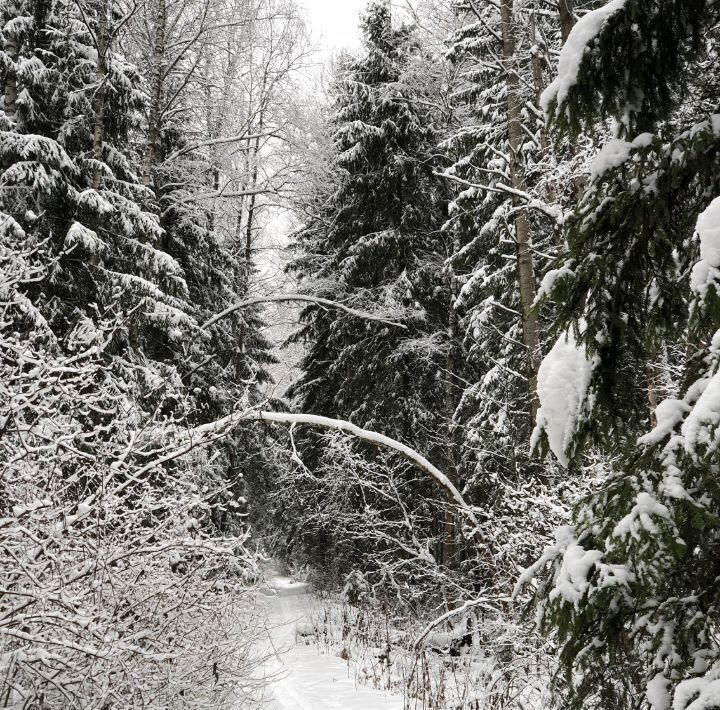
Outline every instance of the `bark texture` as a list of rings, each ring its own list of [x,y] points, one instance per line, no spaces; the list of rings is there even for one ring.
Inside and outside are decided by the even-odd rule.
[[[166,45],[166,31],[167,17],[166,0],[157,0],[157,8],[155,20],[155,37],[153,53],[152,85],[150,106],[148,118],[148,133],[146,149],[143,164],[143,184],[148,188],[153,184],[153,169],[157,161],[160,133],[163,91],[165,77],[164,64]]]
[[[534,429],[539,403],[537,392],[537,378],[540,362],[539,327],[537,314],[532,309],[536,294],[533,256],[531,249],[531,231],[528,210],[517,196],[513,196],[517,270],[519,284],[523,342],[527,350],[527,364],[526,371],[528,386],[530,427]],[[513,30],[513,0],[501,0],[500,8],[502,32],[502,56],[506,82],[507,129],[509,153],[509,170],[513,189],[526,193],[527,188],[520,150],[523,142],[523,134],[521,122],[522,100],[520,93],[520,80],[516,69],[515,46]]]

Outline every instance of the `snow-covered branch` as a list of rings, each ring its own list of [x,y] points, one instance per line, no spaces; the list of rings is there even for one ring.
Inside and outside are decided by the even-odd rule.
[[[359,427],[348,421],[335,419],[311,414],[255,411],[241,413],[241,420],[274,423],[290,425],[304,425],[322,429],[326,429],[344,432],[361,440],[374,445],[391,449],[402,455],[446,490],[475,528],[479,529],[480,525],[471,506],[467,503],[461,493],[447,476],[422,455],[403,443],[382,434]]]
[[[458,607],[450,610],[440,616],[429,623],[417,637],[413,643],[413,648],[418,649],[430,633],[435,629],[456,616],[461,615],[467,611],[479,607],[497,613],[501,605],[508,603],[512,601],[512,597],[487,597],[483,596],[466,602]]]
[[[284,302],[302,302],[311,303],[326,308],[337,309],[361,319],[381,322],[402,329],[407,329],[406,325],[389,319],[381,315],[355,309],[336,301],[303,294],[282,294],[280,295],[264,296],[252,298],[235,304],[222,311],[203,324],[202,329],[207,328],[235,312],[258,304]]]
[[[220,137],[197,142],[177,150],[164,159],[162,163],[168,163],[182,156],[202,148],[239,142],[248,142],[247,150],[252,150],[251,143],[256,140],[263,138],[279,137],[278,131],[269,131],[264,133],[249,134],[245,133],[237,135]]]

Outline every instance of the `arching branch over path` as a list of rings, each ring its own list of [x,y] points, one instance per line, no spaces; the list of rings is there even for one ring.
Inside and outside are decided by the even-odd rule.
[[[478,530],[480,526],[472,508],[449,478],[421,454],[401,442],[379,433],[359,427],[350,422],[311,414],[262,411],[256,410],[245,410],[235,412],[222,419],[200,426],[188,432],[188,444],[193,447],[207,444],[225,435],[237,426],[245,422],[259,422],[289,425],[302,425],[343,432],[368,443],[387,448],[399,453],[446,490],[461,510]],[[189,450],[187,446],[182,448],[183,454]]]
[[[282,294],[276,295],[256,297],[234,304],[223,311],[214,316],[202,325],[203,329],[207,328],[231,314],[254,305],[277,302],[303,302],[312,303],[321,307],[337,309],[362,319],[380,322],[388,325],[407,330],[407,326],[401,323],[390,320],[380,315],[358,310],[336,301],[302,294]]]

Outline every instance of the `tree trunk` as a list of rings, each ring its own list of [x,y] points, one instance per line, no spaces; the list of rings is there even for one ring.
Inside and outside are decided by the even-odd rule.
[[[656,427],[658,422],[656,411],[658,404],[658,386],[660,381],[661,369],[655,364],[654,359],[647,362],[645,370],[647,386],[647,396],[649,415],[649,423],[651,428]]]
[[[143,183],[147,188],[153,184],[152,172],[157,160],[160,133],[162,102],[164,85],[164,66],[167,16],[166,5],[166,0],[157,0],[157,10],[155,24],[155,41],[153,53],[152,82],[151,100],[149,109],[147,142],[143,166]]]
[[[562,43],[564,46],[574,25],[574,0],[558,0],[558,7],[560,19],[560,24]]]
[[[456,344],[458,335],[458,318],[454,305],[457,297],[456,280],[454,275],[450,272],[450,294],[448,306],[448,323],[447,328],[448,348],[445,377],[446,454],[447,464],[446,472],[449,479],[456,485],[458,481],[458,468],[459,460],[454,422],[454,415],[457,404],[455,395],[456,387],[455,379],[458,369]],[[444,565],[451,568],[457,564],[456,523],[455,501],[448,495],[443,530],[443,548],[442,557]]]
[[[252,272],[252,255],[256,205],[256,195],[252,194],[249,199],[244,235],[244,244],[238,243],[238,249],[243,248],[243,262],[244,266],[242,287],[246,296],[249,291]],[[246,337],[244,320],[242,320],[237,331],[237,348],[236,375],[238,379],[242,379],[242,372],[244,368],[245,359],[244,355],[245,349],[244,345]],[[260,137],[255,139],[253,151],[248,150],[248,154],[252,153],[252,172],[249,182],[249,189],[253,189],[257,186],[258,176],[258,161],[260,145]],[[262,132],[264,117],[262,110],[259,119],[259,125],[258,134]],[[242,228],[242,210],[238,218],[238,229]]]
[[[17,89],[17,82],[16,71],[17,57],[19,53],[19,47],[16,39],[10,36],[5,42],[5,52],[9,57],[11,64],[8,68],[5,76],[4,89],[4,112],[9,119],[14,120],[16,113]]]
[[[108,26],[107,7],[101,3],[97,33],[97,48],[98,56],[96,72],[98,84],[93,101],[94,111],[93,154],[94,160],[100,163],[103,157],[105,103],[105,96],[107,76]],[[102,181],[102,170],[97,165],[93,172],[92,187],[96,190],[100,188]]]
[[[530,426],[534,429],[539,404],[537,392],[537,376],[540,363],[539,328],[537,315],[532,309],[536,294],[533,257],[531,250],[531,236],[528,210],[517,196],[513,196],[515,219],[516,258],[520,296],[523,342],[527,350],[527,370]],[[501,0],[500,8],[502,31],[502,53],[506,84],[507,130],[509,149],[509,165],[512,187],[522,192],[526,192],[526,182],[520,152],[523,139],[521,120],[522,103],[519,78],[515,65],[515,46],[513,34],[513,0]]]
[[[245,260],[248,270],[250,266],[252,257],[252,242],[255,218],[256,206],[256,194],[250,194],[247,216],[245,242]],[[258,166],[260,146],[260,134],[262,134],[264,127],[264,110],[261,110],[258,118],[257,135],[252,152],[252,173],[249,185],[251,191],[255,190],[257,186],[259,174]],[[265,88],[265,81],[264,79],[261,97],[263,97]],[[248,283],[249,281],[249,271],[248,273]]]

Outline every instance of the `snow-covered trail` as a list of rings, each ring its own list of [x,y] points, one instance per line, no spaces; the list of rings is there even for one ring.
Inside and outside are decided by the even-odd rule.
[[[269,708],[273,710],[403,710],[403,699],[399,696],[393,696],[372,688],[356,684],[352,672],[341,658],[327,655],[321,655],[315,645],[306,645],[301,637],[296,638],[296,628],[308,625],[308,616],[313,607],[313,596],[307,593],[307,585],[291,583],[287,578],[272,579],[263,601],[267,606],[268,620],[272,628],[271,634],[272,644],[276,652],[272,655],[265,670],[267,676],[275,678],[268,694],[270,698]]]

